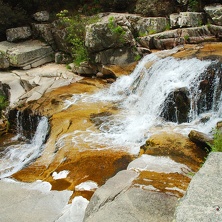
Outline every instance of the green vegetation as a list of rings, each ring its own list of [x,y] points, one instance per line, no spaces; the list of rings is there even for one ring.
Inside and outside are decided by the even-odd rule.
[[[170,28],[170,23],[167,23],[165,28],[166,32],[168,30],[170,30],[171,26]]]
[[[222,131],[220,130],[216,130],[218,129],[214,130],[213,137],[214,138],[213,145],[212,144],[208,144],[211,146],[212,152],[222,152]]]
[[[152,29],[151,29],[148,31],[149,35],[156,34],[158,32],[156,30]]]
[[[139,61],[141,59],[141,55],[137,54],[136,56],[135,54],[134,61]]]
[[[190,36],[188,34],[184,36],[184,38],[186,42],[189,41]]]
[[[3,94],[0,93],[0,117],[2,117],[2,111],[8,106],[8,102],[6,98]]]
[[[193,11],[193,12],[198,10],[198,6],[199,6],[198,0],[189,0],[188,4],[188,8],[192,11]]]
[[[124,40],[125,42],[124,37],[126,33],[122,26],[119,26],[115,21],[114,17],[112,15],[109,19],[108,27],[112,33],[117,35],[120,40],[120,42],[124,42]]]
[[[72,50],[72,56],[74,60],[75,65],[79,66],[81,62],[88,61],[90,60],[88,52],[86,47],[85,46],[85,37],[86,31],[85,26],[95,22],[98,21],[98,18],[94,16],[95,17],[86,17],[78,14],[74,16],[70,16],[67,14],[69,14],[68,10],[64,10],[57,14],[57,16],[60,20],[60,25],[66,27],[67,29],[68,34],[67,39],[66,39],[68,43],[70,43]]]

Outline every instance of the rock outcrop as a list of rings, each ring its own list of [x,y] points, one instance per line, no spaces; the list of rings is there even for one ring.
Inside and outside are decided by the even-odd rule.
[[[205,222],[212,221],[218,221],[218,222],[222,220],[222,216],[221,209],[222,203],[221,199],[222,193],[221,189],[222,183],[222,164],[221,160],[222,156],[222,153],[216,152],[212,152],[208,157],[205,163],[198,173],[197,172],[192,179],[185,196],[181,199],[175,213],[175,222],[184,222],[201,221]]]
[[[29,38],[32,36],[31,28],[28,26],[26,27],[20,27],[8,29],[6,31],[6,35],[7,41],[12,42],[14,42],[28,39]]]
[[[216,5],[210,5],[205,7],[204,9],[208,16],[208,19],[210,23],[214,22],[212,23],[216,25],[222,26],[222,5],[218,4]]]
[[[1,59],[3,63],[0,67],[1,68],[16,67],[24,69],[28,69],[36,67],[46,63],[54,61],[54,52],[51,47],[42,42],[41,42],[37,40],[30,40],[20,43],[11,43],[6,41],[0,42]]]

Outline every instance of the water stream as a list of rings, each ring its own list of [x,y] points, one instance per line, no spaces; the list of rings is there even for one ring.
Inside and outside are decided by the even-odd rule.
[[[216,124],[222,117],[222,102],[220,82],[220,73],[216,68],[211,92],[212,104],[207,106],[207,100],[202,99],[202,107],[198,107],[198,101],[201,97],[200,82],[206,79],[209,67],[218,62],[200,60],[195,58],[189,59],[177,59],[171,56],[177,49],[152,54],[146,55],[137,66],[131,75],[121,77],[109,87],[91,95],[85,93],[73,95],[72,99],[64,101],[64,109],[67,109],[74,104],[80,103],[81,107],[84,103],[112,103],[118,110],[117,114],[96,116],[101,123],[98,131],[90,128],[86,130],[76,130],[70,133],[61,135],[57,141],[56,148],[61,149],[65,145],[67,137],[72,139],[67,141],[77,148],[79,144],[88,143],[87,148],[96,149],[126,149],[133,154],[137,154],[140,148],[150,136],[158,131],[174,131],[187,135],[192,128],[208,134]],[[48,123],[47,119],[43,117],[39,123],[35,134],[30,143],[26,143],[10,146],[5,149],[0,161],[0,178],[8,177],[22,168],[40,155],[43,148],[43,144],[45,140],[48,130]],[[187,122],[181,123],[168,121],[164,119],[162,114],[166,107],[166,102],[169,95],[177,89],[185,89],[190,102],[190,110],[187,118]],[[201,121],[204,117],[206,121]]]
[[[8,146],[3,152],[0,158],[0,178],[4,178],[9,176],[21,169],[35,159],[41,154],[43,147],[44,142],[45,142],[48,131],[48,120],[46,117],[42,117],[40,120],[38,125],[34,136],[30,142],[31,143],[26,142]],[[22,133],[19,130],[18,134]]]
[[[202,106],[200,111],[197,101],[201,95],[201,91],[199,88],[200,82],[207,77],[207,71],[212,64],[217,62],[200,60],[195,58],[189,59],[177,59],[170,56],[174,51],[170,50],[159,53],[147,55],[138,65],[132,74],[128,76],[124,76],[120,78],[108,88],[92,95],[83,94],[81,95],[73,95],[72,100],[66,101],[64,106],[67,108],[73,104],[78,104],[79,101],[89,103],[101,101],[102,102],[112,102],[117,106],[120,111],[118,114],[99,117],[102,123],[100,127],[100,132],[96,133],[89,129],[85,131],[72,132],[72,142],[76,145],[83,142],[90,143],[92,148],[104,147],[113,149],[123,147],[128,148],[131,153],[137,154],[141,145],[143,145],[148,137],[159,130],[174,131],[187,135],[192,128],[208,134],[221,118],[221,90],[219,86],[219,76],[215,75],[214,80],[213,93],[212,98],[215,100],[210,108],[206,109]],[[169,94],[176,90],[181,88],[186,89],[190,103],[190,109],[187,122],[179,124],[176,122],[167,121],[160,115],[166,108],[166,101]],[[61,140],[63,140],[71,134],[62,136]],[[207,117],[207,121],[200,120]],[[206,102],[201,105],[205,106]]]

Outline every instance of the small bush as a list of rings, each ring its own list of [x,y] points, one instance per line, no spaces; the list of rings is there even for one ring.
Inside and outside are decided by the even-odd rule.
[[[122,26],[117,25],[113,16],[112,15],[109,19],[108,27],[112,33],[118,35],[118,36],[120,40],[120,42],[124,42],[124,37],[126,33]]]
[[[212,150],[212,152],[222,152],[222,132],[219,130],[214,130],[213,136],[214,140],[213,141],[213,145],[210,145]]]
[[[59,17],[61,25],[63,25],[68,28],[67,29],[68,33],[67,42],[71,44],[72,48],[72,56],[74,60],[75,65],[79,66],[81,62],[88,61],[89,61],[89,57],[88,52],[85,46],[85,37],[86,31],[85,29],[86,25],[93,23],[99,20],[98,19],[98,18],[94,16],[95,17],[85,17],[78,14],[74,16],[69,16],[67,10],[64,10],[57,14],[58,18]]]
[[[0,94],[0,119],[2,116],[2,111],[8,106],[8,102],[6,98],[3,94]]]

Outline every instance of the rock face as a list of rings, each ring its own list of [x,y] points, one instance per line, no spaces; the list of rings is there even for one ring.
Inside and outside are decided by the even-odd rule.
[[[221,189],[222,183],[222,177],[221,173],[222,165],[221,159],[222,157],[222,153],[216,152],[212,152],[208,157],[205,163],[198,173],[197,172],[191,181],[186,194],[181,200],[179,205],[176,210],[175,217],[175,221],[180,222],[186,222],[201,221],[205,222],[212,221],[221,221],[222,219],[221,209],[222,203],[221,199],[222,193]]]
[[[52,32],[52,24],[48,23],[44,24],[39,24],[33,23],[31,24],[32,28],[33,37],[37,39],[41,39],[42,40],[48,44],[53,47],[54,50],[56,48],[55,44],[56,45]]]
[[[20,40],[24,40],[30,38],[32,34],[30,27],[17,27],[19,28],[15,28],[7,29],[6,32],[7,41],[11,42],[15,42]]]
[[[170,14],[175,11],[175,9],[176,1],[172,1],[166,0],[162,1],[154,0],[145,0],[147,1],[142,0],[138,0],[136,3],[135,8],[135,13],[141,14],[145,16],[153,16],[151,17],[158,16],[165,16]]]
[[[178,14],[171,14],[170,17],[170,23],[171,27],[175,28],[180,27],[197,27],[202,25],[203,23],[204,25],[204,17],[202,13],[194,12],[181,12]]]
[[[0,66],[7,69],[9,66],[22,68],[25,69],[29,69],[33,67],[36,67],[43,64],[54,61],[54,53],[51,47],[39,41],[35,40],[31,40],[26,42],[18,43],[11,43],[4,41],[5,42],[0,42],[0,49],[2,57],[3,63],[4,64]]]
[[[119,65],[128,64],[132,62],[136,61],[136,58],[141,56],[141,54],[137,47],[135,37],[141,35],[148,35],[152,33],[160,32],[166,29],[167,23],[167,19],[162,17],[154,18],[149,17],[145,18],[137,15],[112,13],[107,16],[103,17],[98,23],[92,24],[87,27],[85,42],[86,42],[86,46],[93,57],[96,63],[109,64],[115,64]]]
[[[186,43],[197,44],[202,42],[215,41],[216,41],[216,38],[212,29],[207,26],[202,26],[200,27],[186,28],[174,30],[167,31],[147,36],[141,37],[138,38],[138,41],[143,47],[151,49],[168,49],[173,48],[178,45],[183,45]]]
[[[45,22],[49,20],[49,13],[46,11],[41,11],[40,12],[36,12],[34,15],[33,13],[33,17],[36,21],[41,22]]]
[[[170,93],[164,104],[165,107],[162,114],[160,115],[162,116],[168,121],[176,122],[178,123],[187,122],[188,120],[188,116],[190,109],[190,105],[189,94],[185,88],[182,88]]]
[[[222,23],[222,5],[218,4],[219,5],[214,5],[206,6],[204,9],[205,11],[208,15],[211,21],[214,21],[212,22],[216,25],[220,25],[221,27]]]

